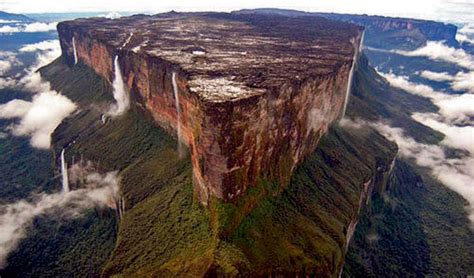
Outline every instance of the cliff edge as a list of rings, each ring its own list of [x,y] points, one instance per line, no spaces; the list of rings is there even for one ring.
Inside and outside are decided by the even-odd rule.
[[[326,133],[330,125],[340,118],[345,105],[348,82],[363,32],[362,28],[351,24],[333,21],[318,17],[303,17],[299,18],[211,13],[172,13],[153,16],[139,15],[112,20],[103,18],[80,19],[57,24],[63,56],[68,64],[85,63],[112,85],[118,67],[133,104],[152,116],[158,125],[177,137],[178,141],[188,146],[191,155],[195,191],[203,203],[208,204],[211,197],[227,201],[235,201],[262,178],[276,181],[283,187],[288,184],[292,173],[298,163],[315,148],[322,135]]]

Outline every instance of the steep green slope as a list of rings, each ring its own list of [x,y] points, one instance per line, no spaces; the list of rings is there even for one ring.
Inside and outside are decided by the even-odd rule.
[[[290,184],[284,191],[271,197],[265,198],[249,216],[245,218],[234,234],[230,236],[228,242],[234,244],[248,257],[250,273],[262,275],[266,273],[294,274],[301,273],[303,269],[307,274],[320,276],[335,275],[342,264],[348,231],[350,222],[358,219],[358,209],[364,183],[375,180],[380,173],[388,174],[390,164],[396,152],[396,146],[389,143],[373,130],[351,131],[334,128],[323,139],[315,152],[307,158],[301,166],[295,171]]]
[[[440,268],[444,263],[451,273],[463,273],[472,258],[469,249],[471,235],[462,211],[462,206],[445,206],[452,203],[462,204],[462,198],[439,185],[418,175],[411,164],[400,160],[390,181],[388,193],[384,193],[384,179],[388,177],[389,168],[397,147],[369,128],[357,129],[334,127],[322,140],[318,149],[305,160],[294,173],[289,186],[282,190],[280,186],[262,177],[259,186],[252,188],[236,203],[223,203],[214,199],[208,208],[202,207],[193,194],[192,169],[188,154],[180,159],[176,150],[176,140],[154,124],[146,113],[135,107],[123,116],[101,123],[100,118],[112,100],[111,87],[96,75],[87,66],[79,64],[69,69],[60,59],[42,70],[42,75],[57,88],[81,106],[80,111],[63,122],[53,134],[55,154],[72,142],[66,153],[69,159],[74,157],[92,161],[100,171],[119,170],[126,211],[119,223],[118,233],[113,251],[105,267],[101,264],[105,276],[120,274],[124,276],[229,275],[303,274],[324,276],[337,275],[343,264],[348,232],[358,218],[360,201],[364,201],[363,185],[372,179],[377,190],[372,205],[366,211],[349,250],[344,275],[355,276],[390,274],[397,275],[447,274]],[[410,119],[410,113],[414,111],[436,111],[429,101],[392,88],[368,66],[367,60],[362,56],[355,76],[354,89],[348,112],[351,117],[374,121],[382,118],[391,119],[393,125],[406,129],[410,135],[423,142],[438,143],[444,136]],[[457,272],[453,260],[457,250],[466,255],[460,262]],[[57,258],[68,258],[74,251],[65,251]],[[258,203],[252,210],[248,210],[248,203]],[[445,237],[451,238],[450,245],[442,242]],[[88,242],[83,238],[77,237],[77,242]],[[94,252],[85,248],[82,253]],[[442,227],[453,227],[449,231]]]
[[[63,122],[54,133],[54,149],[57,154],[62,147],[74,142],[66,151],[68,159],[81,157],[94,162],[97,168],[103,171],[119,170],[126,211],[119,223],[118,235],[114,250],[104,271],[105,276],[119,273],[125,276],[174,275],[236,274],[303,273],[335,276],[342,266],[350,223],[357,220],[364,184],[371,180],[375,183],[381,183],[396,152],[396,146],[372,130],[345,130],[334,127],[322,141],[319,148],[296,170],[289,186],[285,190],[262,177],[260,185],[251,189],[239,202],[226,204],[214,199],[208,208],[203,207],[193,195],[192,172],[189,155],[179,160],[175,140],[154,124],[147,114],[135,107],[123,116],[102,123],[99,116],[107,110],[111,94],[110,87],[91,72],[86,66],[79,64],[70,69],[59,60],[42,70],[43,77],[51,81],[54,88],[58,89],[81,106],[80,111]],[[250,201],[259,204],[251,211],[247,211],[247,205]]]
[[[474,235],[464,209],[465,200],[432,178],[427,169],[420,168],[414,162],[398,159],[386,193],[374,196],[373,201],[364,214],[354,236],[354,240],[349,249],[344,270],[345,277],[415,276],[429,275],[444,276],[464,276],[474,272]],[[371,121],[383,118],[389,121],[391,125],[403,128],[407,133],[418,141],[430,144],[436,144],[443,138],[442,134],[432,130],[411,119],[410,113],[416,111],[433,111],[433,105],[426,99],[392,88],[368,66],[366,58],[362,57],[354,79],[353,95],[349,104],[349,116]]]
[[[22,199],[28,198],[31,194],[45,191],[49,192],[57,188],[57,183],[54,177],[51,165],[51,154],[45,150],[39,150],[31,147],[29,138],[13,136],[4,131],[14,123],[19,121],[16,119],[0,119],[0,156],[0,172],[3,176],[0,180],[0,203],[10,203]],[[6,88],[0,90],[0,104],[6,103],[14,99],[25,99],[27,100],[31,98],[31,93],[23,92]]]
[[[9,255],[9,262],[6,268],[0,271],[1,277],[99,277],[102,269],[115,244],[116,226],[115,213],[111,210],[96,211],[91,209],[78,218],[72,219],[56,219],[50,215],[37,218],[27,231],[28,237],[20,242],[19,246]]]
[[[23,239],[18,247],[9,255],[7,267],[0,271],[0,275],[6,277],[57,276],[80,277],[88,273],[93,277],[98,277],[115,244],[117,225],[115,212],[109,209],[99,210],[90,209],[79,217],[72,219],[57,218],[54,213],[47,214],[35,220],[32,226],[27,229],[27,238]],[[51,156],[50,151],[36,150],[28,146],[28,137],[10,137],[5,140],[0,141],[0,148],[8,148],[2,154],[5,159],[0,165],[5,177],[1,191],[9,202],[22,198],[28,198],[32,193],[47,192],[59,189],[61,185],[59,156]],[[108,94],[100,95],[100,86],[105,86],[98,77],[88,70],[82,71],[78,68],[77,75],[69,75],[70,71],[60,72],[66,68],[54,67],[62,62],[58,59],[53,65],[42,69],[42,73],[51,77],[52,85],[59,90],[75,91],[84,99],[95,99],[86,95],[94,93],[107,99],[112,99]],[[7,167],[15,167],[15,171],[9,171]],[[78,97],[73,101],[81,101]],[[52,76],[58,76],[57,81]],[[12,186],[16,183],[21,186]]]
[[[439,142],[444,138],[443,134],[433,130],[416,121],[411,118],[412,112],[435,112],[439,109],[426,98],[410,94],[402,90],[391,87],[387,81],[376,72],[373,68],[369,66],[368,61],[364,54],[360,56],[353,79],[352,94],[348,106],[347,116],[350,118],[358,118],[370,121],[376,121],[382,118],[389,119],[392,126],[403,128],[409,135],[419,142],[430,144],[434,144]]]
[[[445,276],[461,277],[473,272],[474,268],[473,254],[474,236],[464,213],[464,203],[460,196],[433,180],[427,179],[428,175],[423,175],[425,179],[415,172],[416,167],[411,166],[403,161],[398,161],[391,180],[387,194],[375,196],[371,205],[362,218],[349,249],[344,270],[344,277],[371,277],[390,276],[394,277],[419,276]]]

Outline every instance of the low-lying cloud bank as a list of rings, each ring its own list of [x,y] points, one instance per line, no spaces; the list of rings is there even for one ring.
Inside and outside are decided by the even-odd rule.
[[[27,44],[22,46],[19,50],[21,52],[28,52],[45,51],[49,51],[59,49],[59,40],[49,40],[45,41],[42,41],[37,43]]]
[[[116,12],[110,12],[106,14],[102,14],[98,16],[101,17],[103,17],[111,19],[114,19],[122,17],[122,15],[120,13]]]
[[[0,27],[0,33],[8,33],[6,34],[12,33],[27,32],[25,33],[46,32],[55,31],[57,26],[57,22],[50,23],[36,22],[34,23],[26,24],[4,25]],[[9,22],[12,23],[14,22]]]
[[[452,89],[456,91],[469,93],[474,94],[474,71],[467,72],[461,71],[455,74],[456,75],[451,75],[446,72],[441,72],[423,71],[418,74],[422,77],[429,80],[440,82],[449,82]]]
[[[464,43],[473,44],[474,46],[474,24],[467,24],[462,27],[463,28],[458,29],[458,31],[456,35],[456,40],[460,43]]]
[[[21,52],[37,52],[37,57],[36,62],[26,71],[26,75],[17,81],[16,79],[8,78],[0,79],[0,87],[14,87],[34,93],[31,101],[16,99],[4,104],[0,104],[0,118],[9,119],[18,118],[19,122],[9,126],[8,130],[12,135],[19,136],[31,136],[30,142],[33,147],[42,149],[46,149],[50,147],[52,133],[61,122],[65,118],[78,108],[70,99],[51,89],[50,83],[42,80],[40,74],[36,72],[37,69],[51,62],[60,55],[59,41],[55,40],[50,40],[32,44],[25,45],[18,50]]]
[[[414,113],[411,118],[445,135],[443,141],[438,145],[423,144],[406,135],[402,129],[392,127],[385,123],[362,123],[374,127],[385,136],[398,144],[400,150],[399,154],[403,157],[412,159],[420,166],[430,169],[432,175],[445,185],[465,198],[469,204],[467,208],[470,220],[474,223],[474,126],[473,122],[474,116],[474,57],[463,50],[449,47],[440,42],[428,42],[427,45],[413,51],[392,50],[388,52],[409,56],[421,56],[434,60],[448,62],[464,68],[453,75],[446,72],[436,72],[427,70],[415,73],[426,79],[442,82],[449,82],[452,89],[465,93],[462,94],[449,94],[442,91],[438,91],[427,85],[413,82],[408,76],[399,76],[392,73],[379,73],[393,86],[401,89],[409,93],[430,99],[440,110],[435,113]],[[462,150],[455,157],[451,157],[446,154],[446,148]],[[360,123],[345,124],[346,126],[357,127]]]
[[[86,173],[85,180],[85,184],[82,188],[65,193],[41,194],[33,197],[31,201],[22,200],[15,203],[0,205],[0,268],[5,268],[8,256],[18,245],[21,240],[27,236],[27,229],[35,218],[41,216],[54,214],[55,219],[70,219],[78,217],[87,209],[95,207],[108,207],[115,208],[115,204],[119,197],[119,180],[117,176],[117,172],[110,172],[103,174],[95,172]]]
[[[420,73],[419,73],[421,77],[434,81],[442,82],[447,81],[451,81],[453,80],[453,76],[452,76],[447,72],[434,72],[427,70],[425,70]]]
[[[399,88],[407,92],[427,98],[431,99],[434,104],[439,107],[439,114],[448,122],[452,124],[466,124],[470,122],[470,118],[474,116],[474,94],[449,94],[435,90],[431,87],[427,85],[411,82],[407,76],[398,76],[392,73],[384,73],[378,72],[394,87]],[[472,84],[470,88],[473,88],[474,84]]]
[[[439,82],[449,82],[452,89],[456,91],[474,94],[474,56],[468,53],[464,49],[458,48],[450,47],[439,41],[428,41],[426,45],[417,49],[412,51],[398,50],[388,50],[366,47],[368,50],[382,52],[393,53],[400,55],[412,57],[425,57],[432,60],[450,63],[456,65],[461,68],[457,73],[452,75],[447,72],[436,72],[428,70],[420,71],[419,75],[426,79]]]
[[[0,51],[0,75],[3,75],[7,73],[15,66],[19,66],[23,64],[17,59],[17,58],[15,53],[10,51]]]
[[[55,91],[45,91],[35,95],[31,102],[17,99],[0,106],[0,118],[20,118],[19,124],[10,125],[9,129],[14,136],[31,136],[30,142],[33,147],[43,149],[48,149],[51,144],[51,134],[60,123],[77,108],[75,104],[66,97],[61,95]]]
[[[433,176],[454,191],[458,193],[468,201],[469,205],[468,208],[469,218],[474,224],[474,159],[472,155],[461,158],[447,158],[444,151],[440,146],[424,144],[417,142],[413,138],[406,136],[403,130],[399,128],[394,128],[381,122],[372,124],[378,131],[389,139],[395,141],[399,147],[399,154],[403,157],[413,159],[420,166],[430,168]]]
[[[355,121],[344,119],[341,123],[342,127],[359,129],[369,126],[373,127],[389,140],[396,142],[399,148],[399,156],[407,159],[411,159],[418,165],[430,169],[431,175],[452,190],[458,193],[468,202],[467,210],[473,229],[474,227],[474,158],[472,153],[463,157],[453,158],[448,158],[442,146],[419,143],[411,137],[406,135],[403,129],[393,127],[384,122],[367,122],[359,120]],[[447,136],[443,144],[454,147],[467,147],[455,138],[463,132],[454,131],[453,133],[447,132]],[[444,125],[442,130],[447,131]],[[436,129],[436,127],[433,123],[432,127]]]
[[[426,57],[433,60],[438,61],[446,62],[455,64],[465,69],[474,70],[474,58],[470,55],[464,50],[460,48],[456,48],[448,46],[440,41],[428,41],[425,46],[424,46],[412,51],[398,50],[391,50],[390,52],[405,56],[414,57],[418,56],[421,57]]]

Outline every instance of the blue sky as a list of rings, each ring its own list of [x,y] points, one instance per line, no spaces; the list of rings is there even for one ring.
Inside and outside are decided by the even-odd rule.
[[[461,23],[468,22],[474,22],[474,0],[347,0],[303,0],[299,1],[277,0],[236,0],[232,1],[190,0],[161,1],[145,0],[87,0],[75,1],[53,0],[0,0],[0,10],[22,13],[62,12],[123,11],[128,11],[154,13],[172,10],[183,11],[206,11],[210,10],[219,11],[227,11],[245,8],[268,7],[289,8],[310,11],[317,11],[347,13],[361,13],[431,19]]]

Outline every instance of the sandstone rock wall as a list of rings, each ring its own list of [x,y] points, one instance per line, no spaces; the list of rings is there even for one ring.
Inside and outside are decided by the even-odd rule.
[[[74,66],[74,52],[71,40],[74,36],[79,63],[85,63],[110,83],[113,79],[113,59],[118,55],[123,76],[132,99],[136,106],[151,114],[158,124],[175,135],[178,123],[172,84],[172,73],[176,73],[181,114],[180,119],[182,134],[181,139],[189,148],[193,165],[195,188],[202,202],[207,204],[210,195],[230,202],[246,192],[247,187],[255,185],[260,177],[264,177],[279,181],[282,186],[288,183],[293,169],[309,153],[315,149],[320,138],[340,116],[344,105],[345,94],[352,62],[341,64],[337,70],[328,74],[312,76],[303,80],[289,80],[282,86],[267,88],[266,93],[230,101],[220,102],[206,101],[190,91],[188,84],[189,75],[180,66],[155,56],[115,47],[100,38],[94,38],[79,29],[73,29],[67,24],[59,24],[58,28],[63,56],[69,65]],[[361,32],[354,42],[354,51],[358,51]]]

